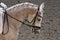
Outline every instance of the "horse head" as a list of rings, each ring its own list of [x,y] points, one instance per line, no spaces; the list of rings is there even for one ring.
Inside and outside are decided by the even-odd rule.
[[[32,24],[36,26],[42,27],[41,26],[41,24],[43,15],[44,9],[43,11],[44,7],[44,3],[42,3],[38,8],[37,5],[35,9],[37,10],[35,12],[35,13],[30,14],[28,17],[28,22],[30,22]],[[32,29],[32,31],[34,31],[35,33],[35,31],[39,33],[40,33],[40,29],[34,28],[36,29]],[[33,24],[33,20],[35,20],[35,23]],[[33,18],[36,17],[35,19]],[[37,8],[38,9],[36,9],[36,8]]]

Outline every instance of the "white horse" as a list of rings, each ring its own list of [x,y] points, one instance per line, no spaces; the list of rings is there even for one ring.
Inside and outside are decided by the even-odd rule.
[[[17,40],[18,31],[20,26],[21,27],[21,24],[24,24],[28,26],[31,26],[32,28],[35,28],[36,25],[37,30],[35,31],[40,32],[40,29],[39,28],[41,27],[42,17],[43,17],[43,8],[44,8],[44,3],[43,3],[39,6],[39,10],[38,10],[38,5],[32,3],[26,2],[24,3],[17,4],[12,6],[12,7],[9,7],[8,9],[6,5],[2,3],[0,4],[3,8],[0,8],[1,11],[0,11],[0,19],[1,21],[0,22],[0,34],[4,37],[4,40]],[[3,19],[5,17],[3,16],[4,15],[5,10],[7,11],[7,14],[8,14],[8,21],[9,21],[9,32],[7,34],[3,35],[1,34],[3,32],[3,21],[4,19]],[[4,25],[4,33],[6,33],[8,31],[8,28],[7,28],[7,21],[5,22],[5,25]],[[25,23],[23,23],[26,18],[28,22],[31,23],[29,25]],[[18,21],[21,21],[21,22],[18,22]],[[34,27],[32,27],[33,25]],[[3,9],[3,8],[5,8]],[[6,9],[4,10],[4,9]],[[18,20],[16,21],[16,20]],[[2,39],[3,39],[3,38]]]

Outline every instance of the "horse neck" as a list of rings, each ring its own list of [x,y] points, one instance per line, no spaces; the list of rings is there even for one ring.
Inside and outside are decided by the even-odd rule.
[[[22,10],[20,11],[16,11],[18,12],[11,10],[13,11],[8,11],[8,14],[17,19],[23,22],[25,19],[27,15],[27,12]],[[13,28],[15,27],[17,29],[22,26],[20,25],[23,24],[9,17],[9,22],[11,26],[12,24]]]
[[[31,18],[34,18],[32,16],[35,13],[36,10],[30,8],[26,8],[21,10],[14,10],[13,9],[8,11],[9,14],[15,18],[23,22],[27,18],[27,16],[30,16]],[[11,18],[9,18],[10,21],[10,24],[12,24],[13,26],[16,27],[17,29],[22,26],[21,25],[22,23],[19,22]],[[31,16],[30,15],[31,15]]]

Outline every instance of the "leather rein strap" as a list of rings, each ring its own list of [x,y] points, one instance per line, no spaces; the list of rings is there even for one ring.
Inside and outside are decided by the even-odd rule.
[[[4,35],[8,33],[9,31],[9,25],[8,16],[21,23],[30,27],[36,28],[38,29],[42,28],[38,26],[34,26],[36,19],[39,9],[39,8],[38,6],[38,10],[36,14],[36,15],[33,20],[34,20],[32,25],[27,24],[15,18],[8,14],[6,10],[5,9],[4,15],[3,26],[3,30],[2,34]],[[7,26],[8,30],[5,34],[4,32],[4,29],[5,19],[7,22]]]
[[[9,24],[8,17],[6,9],[4,13],[3,25],[3,30],[2,34],[4,35],[8,33],[9,31]],[[5,34],[4,32],[4,28],[5,20],[7,22],[7,26],[8,30]]]

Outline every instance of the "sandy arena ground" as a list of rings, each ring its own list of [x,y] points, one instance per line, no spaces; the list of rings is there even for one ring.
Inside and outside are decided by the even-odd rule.
[[[44,12],[45,10],[44,15],[42,23],[42,26],[41,33],[37,35],[36,35],[32,33],[30,28],[29,27],[25,25],[21,27],[20,28],[18,39],[19,40],[60,40],[60,0],[0,0],[0,2],[3,2],[9,6],[7,7],[9,7],[15,4],[20,3],[20,1],[24,2],[28,1],[39,5],[43,2],[45,2],[45,5]],[[1,38],[0,37],[0,39],[1,39]]]

